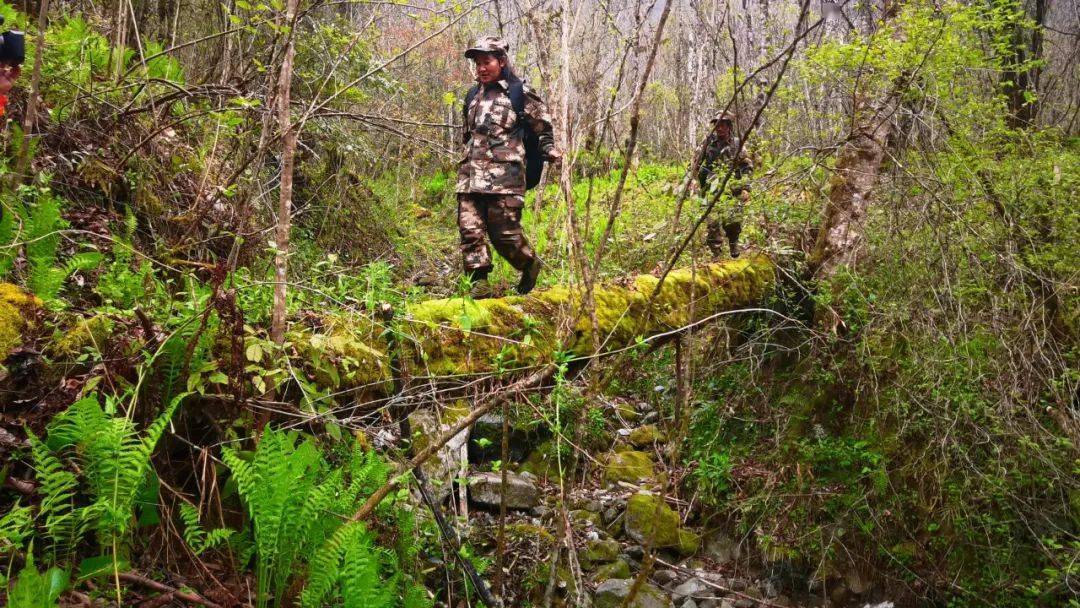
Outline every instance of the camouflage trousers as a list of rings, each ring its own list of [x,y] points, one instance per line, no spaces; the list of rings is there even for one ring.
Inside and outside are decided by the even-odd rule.
[[[732,255],[735,255],[735,248],[741,231],[746,201],[745,190],[731,195],[723,195],[714,207],[706,226],[706,245],[714,254],[718,254],[724,250],[725,245],[730,247]],[[707,208],[708,200],[703,198],[702,206]]]
[[[522,271],[535,259],[535,255],[524,235],[520,223],[525,199],[521,195],[458,193],[458,223],[464,270],[491,270],[492,260],[487,241],[490,240],[497,252],[517,270]]]

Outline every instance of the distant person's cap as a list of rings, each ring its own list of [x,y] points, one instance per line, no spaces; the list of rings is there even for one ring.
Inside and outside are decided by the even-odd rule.
[[[714,125],[720,122],[734,123],[735,119],[734,115],[730,113],[725,111],[720,113],[710,120],[710,124]]]
[[[473,46],[466,50],[464,54],[466,58],[473,59],[476,55],[485,53],[494,54],[507,54],[510,46],[502,38],[494,36],[486,36],[478,39]]]

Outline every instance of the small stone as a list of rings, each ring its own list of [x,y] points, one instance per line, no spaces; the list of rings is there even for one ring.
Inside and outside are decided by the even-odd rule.
[[[599,514],[581,509],[569,511],[569,515],[572,522],[582,524],[587,524],[593,527],[600,528],[602,525],[601,518]]]
[[[625,599],[629,596],[634,580],[629,578],[623,579],[609,579],[599,584],[594,592],[593,603],[594,608],[618,608],[623,606]],[[644,583],[639,588],[633,600],[629,603],[628,608],[673,608],[673,603],[662,591],[650,584]]]
[[[653,572],[652,579],[656,584],[662,587],[666,587],[678,580],[679,576],[678,573],[673,570],[667,569],[658,569]]]
[[[616,521],[623,510],[615,506],[613,506],[604,510],[602,514],[602,520],[605,525],[609,525]]]
[[[579,560],[583,569],[591,569],[597,565],[614,562],[618,559],[620,548],[619,542],[613,540],[595,540],[587,543],[585,548],[579,555]]]
[[[709,599],[716,595],[715,591],[702,580],[695,577],[687,580],[676,587],[671,591],[675,599],[689,598],[698,599]]]
[[[621,559],[617,559],[613,562],[598,566],[592,576],[593,582],[598,584],[611,579],[626,579],[631,577],[631,570],[629,564],[625,561]]]
[[[559,468],[558,449],[554,440],[549,439],[542,442],[530,452],[520,467],[520,471],[531,473],[542,479],[557,479],[559,475]],[[564,458],[563,466],[567,466],[567,462]]]
[[[660,413],[654,410],[646,413],[641,421],[647,424],[654,424],[658,422],[660,417]]]
[[[540,501],[540,495],[536,483],[530,479],[507,471],[506,504],[507,508],[514,509],[530,509],[536,507]],[[482,506],[497,507],[501,504],[502,472],[488,472],[474,475],[469,480],[469,497],[475,503]]]
[[[686,599],[681,606],[681,608],[698,608],[698,604],[692,599]]]
[[[635,560],[640,561],[644,558],[644,550],[642,546],[638,545],[630,545],[625,550],[626,554],[631,558]]]

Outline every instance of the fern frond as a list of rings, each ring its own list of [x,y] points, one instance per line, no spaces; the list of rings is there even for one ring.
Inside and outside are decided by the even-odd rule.
[[[21,549],[32,532],[33,524],[32,507],[20,505],[18,500],[7,513],[0,517],[0,554],[12,549]]]
[[[34,462],[36,476],[40,484],[39,491],[43,497],[38,510],[39,521],[43,522],[44,533],[50,542],[50,551],[54,557],[72,553],[81,536],[80,516],[75,512],[73,499],[78,487],[78,481],[75,474],[65,469],[58,457],[33,432],[28,432],[28,437]]]
[[[183,531],[183,537],[185,541],[192,549],[196,555],[200,555],[204,552],[220,545],[230,539],[234,531],[227,528],[219,528],[207,532],[201,525],[197,509],[188,503],[180,503],[180,518],[184,524]]]

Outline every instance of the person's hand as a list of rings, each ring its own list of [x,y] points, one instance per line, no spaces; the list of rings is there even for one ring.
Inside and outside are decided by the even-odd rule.
[[[554,148],[546,152],[545,159],[550,163],[556,163],[562,160],[562,153]]]
[[[21,73],[21,67],[16,65],[0,64],[0,95],[7,95],[13,87],[15,82]]]

